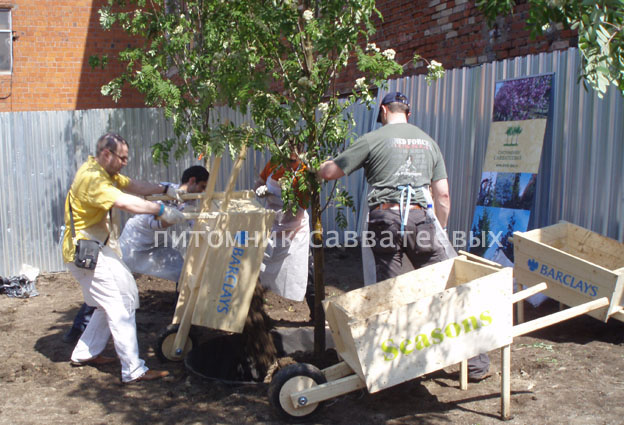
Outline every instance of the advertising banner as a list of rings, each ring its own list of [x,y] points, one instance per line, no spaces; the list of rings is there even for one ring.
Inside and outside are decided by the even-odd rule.
[[[553,91],[553,74],[515,79],[496,82],[492,122],[491,126],[476,207],[471,227],[472,241],[468,251],[505,266],[513,266],[513,246],[509,240],[515,231],[526,231],[534,202],[537,177],[547,125],[551,111],[551,99]]]

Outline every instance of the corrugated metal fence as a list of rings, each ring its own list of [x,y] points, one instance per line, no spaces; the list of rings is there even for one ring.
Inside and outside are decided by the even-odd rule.
[[[545,145],[540,169],[533,226],[540,227],[564,219],[618,240],[624,241],[624,97],[612,87],[602,100],[577,83],[580,58],[577,49],[564,51],[512,59],[471,68],[450,70],[442,80],[428,86],[423,76],[392,80],[387,90],[400,90],[409,96],[412,106],[411,122],[419,126],[437,140],[443,152],[449,174],[452,199],[450,231],[468,231],[471,223],[487,144],[495,83],[500,80],[554,72],[555,95],[551,142]],[[0,276],[17,274],[23,262],[46,271],[64,270],[58,246],[59,230],[63,220],[63,201],[76,169],[93,152],[96,139],[106,131],[116,131],[128,139],[131,149],[131,160],[124,173],[132,177],[152,181],[177,181],[185,168],[199,162],[190,155],[165,167],[152,163],[150,145],[170,135],[172,130],[158,109],[118,109],[77,111],[0,113],[0,241]],[[251,151],[237,183],[237,189],[251,188],[255,177],[267,161],[266,153]],[[341,181],[353,196],[356,205],[361,205],[365,197],[366,185],[361,170]],[[376,111],[357,106],[352,111],[357,122],[356,133],[362,134],[375,128]],[[357,208],[355,213],[348,213],[349,230],[360,230],[364,217],[363,208]],[[323,223],[326,230],[337,230],[335,207],[326,210]],[[230,171],[231,161],[224,157],[217,187],[222,189]],[[236,124],[249,119],[231,111],[220,110],[219,114]]]

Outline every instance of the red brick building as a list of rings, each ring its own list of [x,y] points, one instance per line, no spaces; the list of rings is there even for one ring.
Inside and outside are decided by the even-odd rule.
[[[0,70],[0,112],[23,111],[68,110],[119,107],[143,107],[142,96],[125,93],[118,104],[100,94],[100,88],[119,72],[119,65],[111,61],[105,70],[92,69],[88,62],[89,56],[107,54],[112,58],[118,51],[136,42],[121,32],[105,31],[100,27],[98,10],[106,0],[0,0],[0,40],[12,39],[11,70]],[[515,15],[499,20],[495,28],[489,28],[476,8],[474,0],[378,0],[377,6],[385,18],[377,24],[378,31],[373,40],[381,49],[394,48],[400,63],[408,63],[415,52],[428,59],[437,59],[448,69],[469,66],[518,56],[564,49],[576,46],[575,32],[557,30],[537,40],[531,40],[524,26],[528,5],[526,1],[520,0]],[[342,79],[345,85],[355,77],[355,69],[349,69]],[[423,73],[426,68],[410,66],[406,74]],[[8,24],[3,24],[2,16],[9,16]]]
[[[0,112],[19,111],[68,110],[119,107],[145,107],[140,96],[124,96],[118,104],[100,94],[100,87],[108,82],[119,66],[112,62],[106,70],[93,70],[88,63],[89,56],[96,54],[106,54],[110,56],[133,42],[122,32],[106,32],[100,27],[98,10],[107,0],[0,0],[0,11],[9,9],[12,35],[12,72],[0,71]]]

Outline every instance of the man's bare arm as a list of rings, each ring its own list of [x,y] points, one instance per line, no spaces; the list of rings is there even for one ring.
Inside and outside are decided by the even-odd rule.
[[[431,184],[435,213],[442,227],[445,228],[447,225],[448,218],[450,211],[451,204],[448,181],[446,178],[432,182]]]
[[[124,188],[124,191],[136,195],[144,196],[154,194],[162,194],[165,190],[165,186],[158,184],[144,181],[136,180],[131,179],[130,184]]]
[[[341,168],[332,160],[324,161],[319,168],[318,176],[324,180],[334,180],[343,177],[345,174]]]
[[[136,214],[152,214],[156,215],[159,214],[161,206],[157,203],[145,200],[139,197],[130,194],[122,193],[117,199],[113,205],[115,207],[128,212]]]

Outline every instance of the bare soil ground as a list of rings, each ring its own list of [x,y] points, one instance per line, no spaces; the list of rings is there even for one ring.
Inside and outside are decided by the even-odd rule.
[[[160,363],[154,349],[159,334],[172,320],[175,300],[174,283],[145,276],[137,276],[141,297],[141,309],[137,311],[137,325],[141,354],[151,368],[168,370],[172,375],[162,380],[121,386],[119,364],[77,368],[69,365],[72,346],[60,341],[82,302],[80,289],[69,273],[42,274],[36,282],[40,296],[29,299],[0,298],[0,424],[280,424],[267,401],[268,384],[229,385],[218,381],[204,379],[186,370],[184,363]],[[584,316],[515,339],[512,348],[512,419],[508,424],[620,424],[624,422],[624,324],[613,320],[606,324]],[[491,353],[493,377],[461,391],[453,374],[458,368],[449,368],[373,394],[358,391],[330,400],[312,423],[326,424],[500,424],[500,355],[498,350]],[[326,256],[327,296],[362,286],[360,251],[355,250],[328,250]],[[265,300],[265,310],[281,326],[303,326],[308,324],[308,310],[305,303],[291,302],[269,293]],[[526,306],[527,319],[556,311],[558,303],[548,302],[537,309]],[[115,355],[110,343],[105,354]]]

